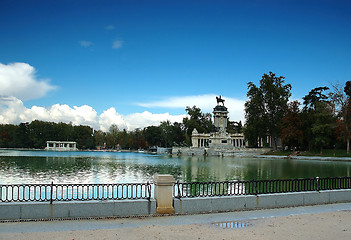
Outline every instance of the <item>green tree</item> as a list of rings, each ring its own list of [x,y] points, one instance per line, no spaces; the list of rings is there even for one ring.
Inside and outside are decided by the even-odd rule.
[[[26,123],[20,123],[15,133],[15,142],[14,144],[16,148],[32,148],[33,146],[29,136],[30,131],[29,127],[29,123],[28,122]]]
[[[105,147],[106,143],[106,133],[101,130],[94,130],[94,141],[96,145],[96,146]]]
[[[202,113],[201,109],[196,107],[196,106],[191,107],[187,106],[185,110],[188,114],[189,117],[187,117],[183,118],[183,123],[185,128],[186,136],[186,140],[188,145],[191,145],[191,139],[192,131],[196,128],[199,133],[208,133],[212,131],[214,131],[214,126],[212,120],[212,115],[209,113]]]
[[[67,141],[74,141],[74,135],[73,137],[75,125],[74,127],[72,124],[73,123],[66,124],[68,123],[59,122],[58,124],[54,123],[55,129],[52,133],[51,137],[47,140],[51,139],[49,140]]]
[[[118,143],[122,149],[129,149],[131,148],[131,144],[130,137],[126,129],[122,129],[124,130],[120,133],[119,141]]]
[[[149,126],[144,129],[144,135],[147,142],[149,146],[162,146],[162,129],[158,126]]]
[[[227,132],[230,133],[241,133],[243,130],[242,122],[240,121],[238,122],[234,121],[230,121],[228,120]]]
[[[116,149],[120,143],[121,137],[122,137],[122,133],[119,130],[117,125],[116,124],[112,124],[109,128],[109,130],[106,134],[106,144],[108,148]]]
[[[16,137],[15,135],[19,127],[17,125],[9,124],[1,124],[0,127],[0,147],[3,148],[13,148],[17,147],[16,144]]]
[[[273,144],[273,149],[277,150],[277,140],[281,133],[281,122],[285,112],[290,95],[291,85],[289,84],[285,84],[284,77],[278,77],[270,71],[269,74],[263,74],[259,88],[251,82],[248,83],[248,91],[247,95],[249,99],[245,104],[246,132],[249,136],[247,140],[252,141],[255,136],[260,137],[267,134],[272,138]],[[254,134],[255,131],[259,133]]]
[[[310,150],[317,147],[316,144],[318,142],[322,143],[326,143],[326,141],[321,139],[316,141],[317,135],[323,137],[321,134],[328,129],[326,129],[327,125],[323,124],[322,120],[318,120],[318,117],[323,117],[324,120],[327,120],[329,118],[323,116],[326,112],[321,113],[324,107],[330,106],[327,101],[328,97],[324,92],[330,89],[327,87],[318,87],[311,90],[307,95],[303,97],[304,102],[303,103],[304,107],[301,115],[303,123],[304,140],[304,144]]]
[[[261,89],[251,82],[248,82],[248,91],[247,93],[248,101],[245,102],[245,112],[246,124],[244,129],[244,133],[245,137],[248,141],[250,147],[258,147],[258,139],[263,138],[267,135],[266,117],[265,112],[265,108],[263,100],[263,95]]]
[[[334,136],[333,134],[335,126],[335,121],[334,117],[332,113],[332,106],[327,102],[321,102],[316,105],[316,114],[315,121],[312,126],[312,130],[314,142],[314,146],[315,148],[319,148],[321,153],[323,148],[331,148],[334,141]]]
[[[293,101],[288,104],[288,107],[285,115],[282,120],[282,132],[281,136],[283,144],[290,147],[294,149],[299,149],[301,146],[303,142],[303,125],[301,117],[301,113],[299,107],[300,103],[297,101]]]
[[[338,138],[343,140],[343,143],[347,142],[346,143],[347,154],[350,154],[350,137],[351,131],[350,133],[351,125],[351,81],[347,81],[344,86],[337,84],[332,84],[332,90],[329,94],[330,99],[335,106],[335,109],[337,120],[338,129],[337,130]]]
[[[345,84],[344,90],[345,94],[349,97],[351,97],[351,81],[347,81]]]
[[[341,134],[341,139],[346,140],[346,144],[347,154],[351,153],[350,152],[350,135],[351,113],[350,96],[351,92],[351,81],[347,81],[344,87],[342,85],[338,84],[332,84],[332,90],[329,94],[329,97],[334,105],[337,121],[338,129],[337,133],[340,137]]]
[[[138,128],[132,132],[133,145],[132,146],[133,149],[143,149],[147,148],[147,146],[146,141],[144,136],[143,131]]]
[[[46,141],[47,129],[49,124],[50,123],[37,120],[33,121],[28,125],[29,129],[29,136],[30,140],[32,143],[34,148],[38,149],[42,149],[45,148],[47,139]]]
[[[80,125],[78,126],[74,126],[73,129],[73,133],[74,141],[76,141],[79,149],[94,149],[95,147],[94,139],[93,134],[93,130],[91,127],[87,126]]]
[[[169,147],[173,145],[173,138],[174,136],[173,131],[173,127],[170,121],[167,121],[169,120],[161,122],[160,127],[162,133],[162,137],[161,137],[164,147]]]
[[[178,145],[182,145],[185,141],[185,134],[184,125],[182,123],[174,122],[172,127],[173,129],[172,134],[173,132],[173,142],[172,147],[174,144]]]
[[[303,110],[306,111],[316,111],[317,105],[318,104],[322,102],[326,102],[326,101],[328,98],[328,96],[323,92],[329,90],[329,88],[327,87],[318,87],[313,89],[309,92],[309,94],[303,97],[304,103],[303,101],[304,106]]]
[[[351,81],[347,81],[344,88],[344,91],[347,96],[346,99],[346,104],[344,104],[344,107],[342,112],[343,116],[344,123],[345,127],[345,132],[347,143],[347,154],[350,154],[350,141],[351,115]]]

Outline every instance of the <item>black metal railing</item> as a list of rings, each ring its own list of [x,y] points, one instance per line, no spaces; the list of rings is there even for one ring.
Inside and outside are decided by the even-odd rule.
[[[152,196],[152,192],[153,184],[149,183],[130,183],[108,184],[54,184],[53,182],[50,184],[22,184],[0,185],[0,202],[18,202],[41,201],[48,201],[51,203],[54,201],[77,201],[100,200],[115,200],[138,199],[150,199]]]
[[[53,182],[50,184],[22,184],[0,185],[0,202],[23,202],[38,201],[36,202],[71,201],[108,200],[125,200],[146,199],[150,200],[154,194],[154,184],[150,183],[128,183],[106,184],[54,184]],[[221,196],[250,195],[295,192],[312,191],[346,189],[351,189],[351,177],[345,177],[323,178],[315,177],[317,178],[295,179],[273,180],[230,181],[218,182],[196,182],[186,183],[176,182],[173,186],[173,197],[178,198],[206,197]]]
[[[351,189],[351,177],[345,177],[323,178],[315,177],[317,178],[295,179],[273,180],[262,180],[240,181],[210,182],[198,182],[184,183],[178,182],[174,184],[173,194],[175,198],[209,197],[216,196],[252,195],[261,194],[281,193],[294,192],[312,191],[344,189]]]

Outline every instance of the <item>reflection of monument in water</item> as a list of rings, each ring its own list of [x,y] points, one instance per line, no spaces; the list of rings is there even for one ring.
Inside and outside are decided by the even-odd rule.
[[[234,155],[234,151],[245,147],[246,143],[245,142],[243,133],[227,133],[228,117],[228,109],[224,105],[225,100],[220,97],[216,97],[217,101],[217,104],[213,110],[214,125],[216,130],[215,132],[207,133],[199,133],[196,128],[193,130],[191,138],[192,140],[192,147],[186,148],[173,147],[172,152],[173,154],[184,155],[212,155],[227,156]]]

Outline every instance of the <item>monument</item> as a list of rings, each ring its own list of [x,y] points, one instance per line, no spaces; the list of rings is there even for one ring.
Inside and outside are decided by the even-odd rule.
[[[213,110],[213,118],[215,129],[215,131],[210,133],[199,133],[197,129],[194,129],[191,136],[192,142],[192,146],[189,148],[180,148],[176,147],[172,148],[172,154],[185,155],[208,155],[229,156],[233,156],[235,151],[245,147],[246,144],[242,133],[227,133],[228,119],[228,110],[224,104],[225,100],[220,96],[216,97],[217,103]]]

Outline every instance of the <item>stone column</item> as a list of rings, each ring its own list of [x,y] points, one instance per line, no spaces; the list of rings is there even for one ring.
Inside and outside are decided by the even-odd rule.
[[[159,214],[172,214],[174,213],[173,200],[173,185],[175,181],[172,175],[164,174],[166,175],[161,175],[155,174],[154,177],[155,191],[156,209],[156,213]]]

